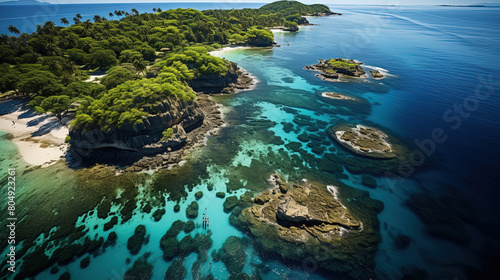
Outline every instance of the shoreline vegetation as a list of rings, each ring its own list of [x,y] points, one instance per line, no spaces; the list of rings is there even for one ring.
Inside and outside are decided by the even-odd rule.
[[[256,9],[199,11],[192,9],[179,9],[164,11],[155,8],[152,13],[110,11],[108,19],[96,15],[93,21],[83,21],[78,13],[73,19],[74,25],[66,18],[61,18],[62,27],[48,21],[33,34],[20,34],[15,26],[10,26],[8,31],[17,36],[3,36],[0,40],[0,85],[1,99],[10,102],[14,97],[23,99],[29,106],[23,106],[23,111],[10,111],[0,116],[3,122],[18,121],[20,127],[23,121],[15,115],[37,113],[39,117],[59,124],[58,137],[46,146],[48,136],[18,138],[15,126],[2,125],[16,140],[22,156],[29,163],[35,165],[53,163],[67,152],[68,164],[75,167],[82,163],[86,166],[98,163],[115,165],[130,171],[138,171],[163,167],[169,168],[183,160],[186,151],[207,141],[203,137],[214,134],[223,123],[218,105],[209,99],[210,94],[233,93],[254,87],[253,77],[234,63],[216,56],[232,47],[271,47],[275,45],[272,27],[278,27],[297,32],[298,26],[310,24],[304,16],[340,15],[330,11],[326,5],[306,5],[293,1],[278,1]],[[36,162],[25,155],[40,155],[48,152]],[[45,126],[46,136],[57,132]],[[31,129],[22,136],[35,133]],[[38,141],[42,142],[39,148],[34,149]],[[60,152],[52,152],[56,145]]]

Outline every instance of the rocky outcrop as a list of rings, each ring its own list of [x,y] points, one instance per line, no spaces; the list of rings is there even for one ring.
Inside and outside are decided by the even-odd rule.
[[[339,125],[329,128],[328,131],[329,135],[335,140],[349,150],[357,154],[373,158],[386,159],[390,159],[395,158],[404,154],[405,148],[395,139],[375,128],[357,124],[356,126],[346,125]]]
[[[195,101],[187,101],[172,97],[154,106],[151,111],[156,113],[144,118],[142,123],[134,124],[125,124],[118,128],[114,128],[108,131],[97,128],[86,130],[71,129],[70,132],[72,150],[81,156],[87,157],[99,152],[100,149],[108,148],[134,152],[138,152],[144,155],[155,154],[169,149],[177,149],[183,146],[186,141],[186,131],[190,131],[202,122],[205,116],[198,106]],[[171,126],[173,129],[173,136],[167,140],[161,140],[163,131]]]
[[[376,79],[380,79],[384,78],[384,75],[377,70],[371,70],[370,72],[373,78]]]
[[[355,215],[341,199],[339,187],[315,182],[303,181],[301,185],[285,182],[277,175],[272,175],[271,182],[275,187],[264,191],[253,199],[253,204],[248,205],[243,201],[234,209],[230,219],[232,224],[252,235],[263,250],[273,254],[277,254],[286,259],[301,262],[305,259],[315,260],[317,266],[331,272],[345,273],[354,279],[369,279],[379,238],[377,230],[378,224],[374,209],[381,206],[374,202],[374,208],[369,205],[373,200],[356,195],[357,203],[363,204],[364,212],[361,216]]]
[[[229,62],[228,72],[224,75],[212,74],[214,75],[202,75],[192,80],[188,81],[189,86],[195,91],[209,94],[220,93],[234,93],[238,90],[246,89],[250,88],[253,84],[253,80],[247,73],[237,66],[237,64],[233,62]]]
[[[318,71],[322,73],[315,75],[322,79],[328,81],[336,81],[343,76],[352,77],[366,77],[366,73],[362,67],[361,68],[362,63],[357,61],[340,58],[334,58],[326,60],[320,59],[318,64],[314,65],[308,65],[303,68],[307,70]]]

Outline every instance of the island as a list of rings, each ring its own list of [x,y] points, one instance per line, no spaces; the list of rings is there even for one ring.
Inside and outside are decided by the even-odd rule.
[[[383,159],[390,159],[398,157],[404,153],[404,147],[395,138],[388,135],[380,130],[373,127],[365,126],[360,124],[354,125],[346,125],[342,124],[331,127],[327,131],[332,138],[350,151],[356,154],[372,158]]]
[[[377,70],[371,70],[370,72],[373,78],[376,79],[380,79],[384,78],[384,75]]]
[[[335,14],[325,5],[307,5],[294,1],[278,1],[255,9],[231,10],[209,10],[179,9],[163,11],[155,8],[152,13],[140,13],[136,10],[109,12],[109,19],[96,14],[92,20],[83,20],[80,13],[71,18],[60,18],[61,25],[48,21],[31,34],[23,34],[14,26],[9,26],[8,31],[17,36],[4,36],[4,42],[0,46],[0,90],[2,100],[19,100],[26,105],[38,114],[56,117],[61,124],[52,127],[64,127],[68,134],[51,141],[59,146],[52,148],[67,151],[70,166],[105,163],[132,171],[169,167],[181,161],[191,150],[203,144],[207,135],[214,135],[224,122],[218,106],[209,95],[235,93],[252,87],[254,82],[250,75],[235,63],[210,55],[211,51],[229,46],[274,47],[273,26],[282,26],[295,30],[300,25],[309,25],[306,15],[326,16]],[[60,160],[60,153],[53,153],[55,158],[47,159],[51,164]],[[6,114],[3,122],[10,123],[17,117]],[[26,122],[18,125],[29,127]],[[30,140],[25,136],[19,141]]]
[[[352,77],[357,78],[362,77],[366,77],[366,73],[362,67],[361,68],[362,63],[351,59],[335,58],[326,60],[320,59],[318,64],[314,65],[308,65],[303,68],[307,70],[318,71],[322,73],[315,75],[322,79],[328,81],[337,81],[343,77]]]

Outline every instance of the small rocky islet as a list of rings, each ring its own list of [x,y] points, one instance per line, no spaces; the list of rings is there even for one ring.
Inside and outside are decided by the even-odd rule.
[[[352,152],[356,154],[372,158],[383,159],[392,159],[404,154],[404,147],[397,140],[378,129],[371,127],[358,124],[356,125],[348,125],[342,124],[331,127],[327,130],[328,134],[337,142]]]
[[[295,184],[283,181],[279,175],[275,174],[269,179],[274,186],[254,197],[252,201],[241,201],[230,216],[230,222],[238,228],[251,235],[254,239],[258,247],[269,254],[277,255],[288,260],[301,262],[305,259],[313,260],[320,270],[347,275],[353,279],[369,279],[374,263],[374,257],[378,247],[379,239],[377,213],[383,209],[382,202],[369,198],[366,193],[359,192],[356,201],[356,206],[351,207],[348,198],[345,203],[343,194],[344,188],[305,180],[300,184]],[[363,209],[356,209],[360,204]]]
[[[327,60],[319,59],[319,63],[314,65],[308,65],[303,69],[315,71],[319,71],[320,73],[315,75],[326,81],[339,81],[342,77],[357,78],[367,78],[368,76],[364,69],[360,66],[364,63],[351,59],[339,58],[332,58]],[[379,71],[374,69],[370,71],[372,78],[377,79],[381,79],[385,76]]]

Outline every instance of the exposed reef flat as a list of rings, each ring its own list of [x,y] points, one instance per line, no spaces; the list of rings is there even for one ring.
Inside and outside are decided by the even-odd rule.
[[[361,68],[362,63],[354,60],[339,58],[334,58],[326,60],[320,59],[318,64],[312,65],[308,65],[303,68],[307,70],[318,71],[322,73],[315,75],[326,81],[337,81],[341,78],[345,76],[346,77],[361,78],[367,77],[366,73],[362,67]]]
[[[371,127],[360,125],[359,124],[354,126],[348,125],[338,125],[327,129],[330,136],[351,151],[357,154],[373,158],[388,159],[395,158],[403,153],[403,148],[399,142],[378,129]]]
[[[335,100],[344,100],[357,101],[358,99],[345,95],[339,93],[333,92],[323,92],[321,95],[322,97]]]
[[[293,184],[285,182],[277,175],[272,175],[270,181],[275,187],[264,191],[253,199],[253,203],[240,207],[245,209],[234,210],[230,219],[231,223],[253,235],[262,249],[272,254],[276,254],[293,261],[302,261],[307,258],[316,261],[318,266],[328,271],[333,272],[345,273],[354,279],[368,279],[379,239],[377,230],[376,207],[379,211],[384,206],[378,201],[368,199],[373,205],[365,205],[365,211],[359,216],[352,212],[348,204],[344,204],[344,197],[340,197],[340,190],[338,186],[329,185],[303,180],[303,184]]]

